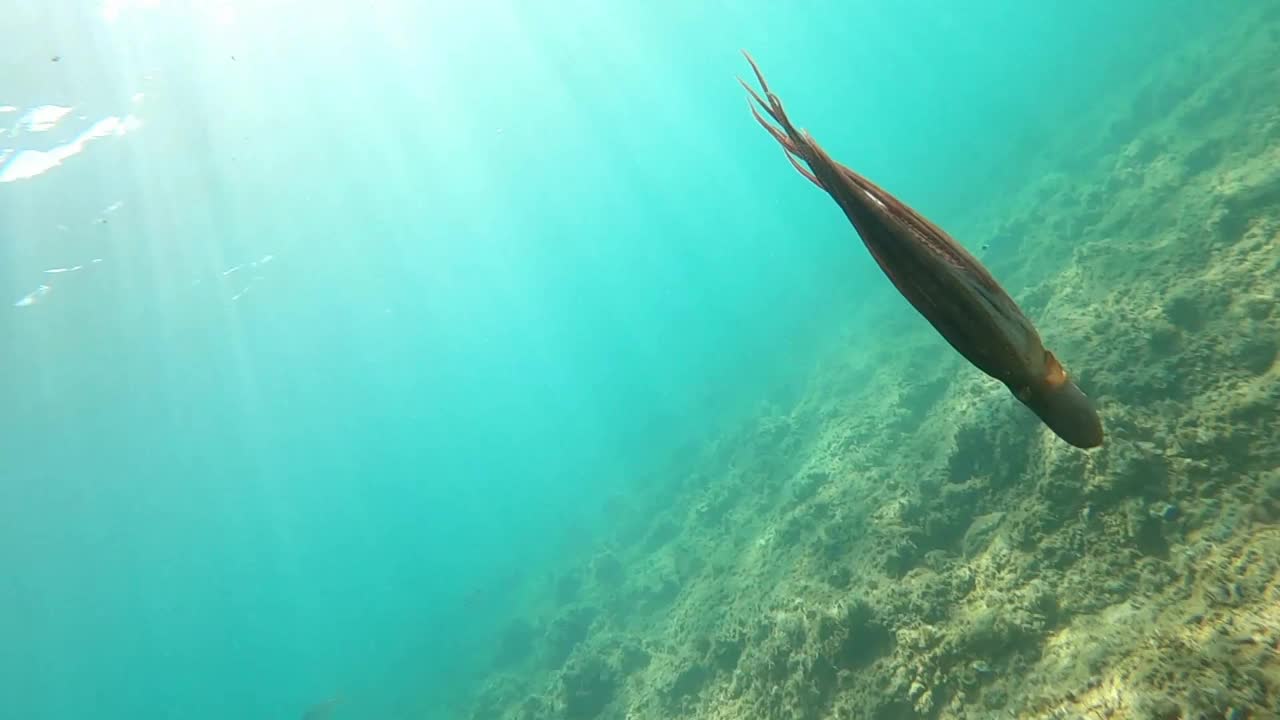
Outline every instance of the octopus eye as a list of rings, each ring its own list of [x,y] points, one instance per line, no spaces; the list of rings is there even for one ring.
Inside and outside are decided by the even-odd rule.
[[[1044,380],[1048,387],[1053,388],[1057,388],[1066,384],[1069,380],[1068,374],[1053,354],[1052,352],[1046,350],[1044,359],[1045,363],[1045,369]]]

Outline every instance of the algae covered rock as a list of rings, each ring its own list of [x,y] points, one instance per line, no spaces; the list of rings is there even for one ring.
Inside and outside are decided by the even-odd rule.
[[[529,621],[523,618],[517,618],[508,623],[504,629],[499,639],[494,665],[501,668],[520,663],[532,654],[538,637],[536,629]]]
[[[1191,47],[1132,82],[1119,112],[1100,99],[1082,126],[1027,163],[1035,172],[959,234],[991,242],[990,261],[1106,416],[1108,444],[1088,454],[1064,448],[1032,423],[999,383],[957,382],[955,368],[890,311],[869,311],[894,342],[869,344],[859,325],[813,371],[794,403],[769,408],[716,438],[705,462],[671,474],[697,483],[667,481],[632,504],[649,507],[575,568],[565,569],[543,605],[499,634],[499,654],[542,662],[511,662],[474,704],[487,720],[829,720],[948,720],[1102,718],[1235,720],[1280,717],[1280,434],[1280,307],[1275,290],[1280,271],[1280,101],[1280,10],[1247,21],[1225,17],[1222,35]]]
[[[558,667],[563,664],[577,646],[588,637],[593,622],[600,612],[596,608],[587,606],[574,606],[565,609],[552,620],[545,633],[543,649],[544,662],[550,667]]]
[[[619,679],[614,669],[598,657],[588,657],[570,663],[561,674],[558,689],[557,706],[565,720],[592,720],[600,716],[615,699],[619,684]]]

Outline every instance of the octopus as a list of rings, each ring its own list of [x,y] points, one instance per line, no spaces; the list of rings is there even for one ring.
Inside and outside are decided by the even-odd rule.
[[[807,131],[796,129],[753,58],[744,51],[761,89],[759,93],[739,77],[748,94],[752,115],[782,147],[792,166],[839,205],[872,256],[891,283],[960,355],[987,375],[1001,382],[1060,439],[1080,449],[1100,447],[1104,438],[1102,422],[1093,402],[1076,384],[1052,352],[1046,349],[1036,328],[985,267],[947,233],[870,180],[831,158]]]

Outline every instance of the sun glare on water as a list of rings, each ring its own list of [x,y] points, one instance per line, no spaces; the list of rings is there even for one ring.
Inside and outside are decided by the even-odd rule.
[[[217,26],[227,26],[236,23],[237,13],[234,4],[228,0],[104,0],[102,7],[102,17],[109,23],[114,23],[127,12],[138,9],[147,9],[170,5],[176,5],[186,7],[196,12],[210,24]]]

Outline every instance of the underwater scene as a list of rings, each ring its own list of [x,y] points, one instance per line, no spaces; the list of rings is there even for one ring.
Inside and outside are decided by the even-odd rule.
[[[989,718],[1184,720],[1280,719],[1280,4],[1273,0],[1028,3],[1006,1],[372,0],[0,0],[0,571],[0,720],[973,720]]]

